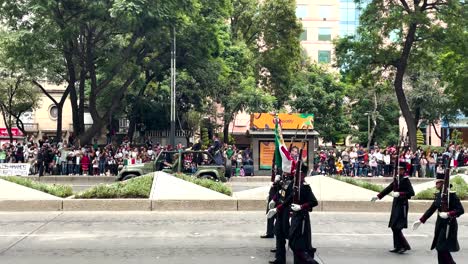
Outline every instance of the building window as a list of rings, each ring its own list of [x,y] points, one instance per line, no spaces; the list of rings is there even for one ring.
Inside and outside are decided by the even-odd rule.
[[[307,41],[307,29],[308,28],[304,29],[300,36],[300,41]]]
[[[49,115],[52,120],[56,120],[58,116],[58,110],[57,106],[53,105],[49,108]]]
[[[331,62],[331,51],[325,51],[321,50],[323,51],[318,51],[318,62],[321,63],[327,63],[327,64]]]
[[[296,8],[296,17],[300,19],[303,18],[307,17],[307,5],[297,5]]]
[[[318,31],[318,40],[321,41],[331,41],[331,33],[332,29],[330,28],[319,28]]]
[[[322,18],[320,19],[326,20],[330,18],[331,16],[331,6],[319,6],[318,10],[319,14],[319,18]]]

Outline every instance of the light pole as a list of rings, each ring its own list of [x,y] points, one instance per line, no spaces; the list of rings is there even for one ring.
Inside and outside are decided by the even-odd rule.
[[[371,114],[370,112],[367,112],[363,114],[368,117],[368,128],[367,137],[368,141],[367,145],[367,149],[369,149],[370,145],[370,140],[371,142],[370,135],[370,114]]]
[[[171,35],[172,39],[171,48],[171,94],[170,103],[171,107],[170,112],[170,143],[174,148],[175,146],[175,133],[176,111],[176,35],[175,26],[172,27]]]

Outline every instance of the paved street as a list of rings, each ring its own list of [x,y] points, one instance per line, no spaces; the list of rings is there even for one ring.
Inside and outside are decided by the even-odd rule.
[[[273,255],[268,252],[275,242],[271,239],[259,239],[259,235],[264,232],[265,222],[263,213],[257,212],[113,212],[105,213],[85,212],[27,213],[0,213],[0,264],[43,264],[64,263],[71,264],[94,263],[104,264],[137,263],[224,263],[266,263]],[[405,231],[414,250],[404,255],[394,255],[386,251],[391,248],[391,231],[386,228],[388,215],[375,213],[370,214],[364,213],[345,214],[341,213],[313,213],[312,217],[314,245],[318,248],[318,257],[322,263],[390,263],[435,263],[435,252],[429,250],[434,224],[432,219],[417,232]],[[459,237],[462,251],[454,255],[458,263],[468,263],[468,218],[460,218]],[[410,215],[412,221],[420,215]],[[287,263],[292,263],[290,256]]]

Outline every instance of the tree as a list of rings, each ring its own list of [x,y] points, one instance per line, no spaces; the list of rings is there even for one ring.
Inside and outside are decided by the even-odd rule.
[[[111,120],[114,113],[121,108],[123,96],[138,77],[147,58],[155,58],[155,54],[164,57],[168,46],[169,33],[173,25],[182,25],[199,11],[197,3],[191,1],[171,0],[158,3],[135,0],[129,1],[78,1],[72,0],[50,1],[28,1],[17,2],[0,1],[0,17],[5,20],[8,30],[21,36],[17,40],[10,43],[8,54],[32,76],[37,79],[45,77],[49,79],[68,83],[65,95],[69,91],[73,113],[74,129],[79,135],[82,143],[87,143]],[[87,131],[83,131],[84,107],[88,107],[93,120],[93,126]],[[159,41],[168,45],[153,45]]]
[[[360,19],[360,25],[358,29],[358,37],[349,37],[338,41],[336,46],[337,62],[343,71],[350,72],[357,76],[373,71],[377,68],[381,69],[378,73],[392,79],[394,89],[401,112],[407,124],[411,149],[416,150],[417,144],[416,137],[417,125],[414,113],[411,110],[403,87],[404,77],[407,71],[423,61],[426,66],[436,65],[434,57],[429,56],[429,52],[436,53],[441,49],[440,43],[436,45],[439,39],[446,39],[450,31],[454,30],[459,34],[464,34],[460,29],[467,19],[463,17],[464,3],[459,1],[402,0],[398,1],[374,0],[368,3]],[[356,1],[363,5],[369,1]]]
[[[398,120],[399,116],[398,105],[395,96],[392,92],[391,83],[382,79],[380,83],[375,80],[362,78],[355,83],[348,80],[349,84],[346,90],[347,100],[348,102],[346,106],[350,115],[350,122],[352,135],[357,137],[359,143],[367,143],[368,149],[372,143],[377,143],[381,145],[385,145],[396,144],[398,137]],[[373,76],[366,76],[370,78]]]
[[[289,102],[294,111],[305,113],[314,113],[315,128],[320,134],[324,141],[334,143],[343,138],[348,131],[348,122],[344,112],[343,103],[345,92],[345,85],[340,81],[338,76],[329,72],[324,66],[320,65],[307,63],[301,71],[297,73],[294,82],[292,92],[294,96]]]
[[[12,126],[16,126],[25,134],[24,126],[20,118],[23,113],[27,111],[32,110],[37,107],[38,101],[39,99],[38,94],[32,85],[31,82],[20,75],[16,76],[13,73],[7,74],[3,72],[0,78],[0,110],[2,113],[5,125],[9,135],[10,142],[13,142]]]

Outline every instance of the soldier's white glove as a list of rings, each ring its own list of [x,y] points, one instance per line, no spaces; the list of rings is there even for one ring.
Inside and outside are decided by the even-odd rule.
[[[274,182],[279,182],[281,180],[281,176],[280,175],[276,175],[275,178]]]
[[[268,205],[268,209],[272,209],[275,208],[276,204],[274,200],[271,200]]]
[[[397,198],[401,195],[400,194],[399,192],[393,192],[391,195],[392,197]]]
[[[296,204],[292,204],[291,207],[292,210],[296,212],[301,210],[302,209],[300,205]]]
[[[267,218],[269,219],[276,215],[277,211],[277,209],[275,208],[271,209],[270,209],[267,214]]]
[[[442,219],[447,219],[449,216],[447,212],[440,212],[439,215]]]
[[[378,197],[374,196],[376,197],[372,197],[371,200],[371,202],[375,202],[377,199],[378,201]]]
[[[418,220],[414,222],[412,226],[413,231],[414,230],[417,230],[422,223],[420,220]]]

